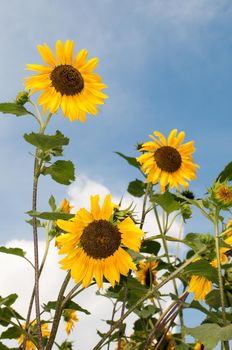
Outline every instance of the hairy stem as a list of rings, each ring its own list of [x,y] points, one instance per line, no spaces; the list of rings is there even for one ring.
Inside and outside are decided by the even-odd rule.
[[[71,277],[70,272],[71,271],[69,271],[61,287],[57,300],[56,304],[56,308],[54,318],[50,335],[48,342],[46,346],[45,350],[51,350],[53,346],[57,332],[60,320],[62,313],[63,307],[62,309],[62,304],[64,297],[64,293]]]
[[[220,254],[220,241],[218,225],[218,220],[219,212],[216,208],[215,213],[214,227],[215,237],[216,254],[217,258],[217,266],[219,285],[220,297],[222,313],[223,323],[224,326],[228,325],[227,324],[226,313],[225,308],[224,289],[223,284],[223,280],[221,267]],[[225,350],[229,350],[229,344],[228,340],[223,342]]]
[[[119,318],[122,318],[125,312],[125,306],[127,299],[128,294],[128,290],[127,286],[124,286],[124,293],[122,306],[121,311],[121,317]],[[122,324],[119,330],[118,345],[118,349],[120,350],[121,341],[122,333]]]
[[[149,195],[149,193],[152,187],[152,184],[150,183],[148,183],[146,187],[146,191],[144,196],[143,203],[142,213],[140,225],[140,229],[142,229],[144,224],[145,218],[147,213],[146,210],[147,199]]]

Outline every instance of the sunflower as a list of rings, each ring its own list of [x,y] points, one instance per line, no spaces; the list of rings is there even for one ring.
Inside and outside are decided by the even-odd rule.
[[[224,239],[224,241],[227,245],[231,246],[231,248],[229,247],[224,247],[220,248],[219,252],[220,257],[220,261],[222,265],[227,263],[228,259],[227,254],[226,256],[226,252],[230,251],[232,248],[232,236],[227,237],[229,238]],[[215,257],[215,259],[211,261],[211,265],[216,268],[217,268],[218,264],[217,265],[217,260]]]
[[[192,154],[195,150],[193,141],[183,144],[182,143],[186,133],[180,132],[177,136],[177,129],[175,129],[170,132],[167,141],[161,132],[154,131],[154,136],[150,134],[151,141],[144,143],[139,150],[145,153],[136,159],[141,165],[142,170],[147,176],[147,182],[151,182],[155,185],[160,179],[160,189],[162,193],[167,185],[171,188],[175,187],[179,190],[181,184],[186,191],[188,184],[187,180],[192,180],[196,179],[196,171],[197,165],[193,163]]]
[[[52,114],[57,112],[60,106],[65,117],[69,117],[70,121],[79,120],[83,122],[86,120],[86,113],[96,115],[99,110],[98,104],[104,104],[104,99],[108,97],[101,90],[107,87],[101,80],[101,77],[94,72],[98,62],[97,57],[87,61],[88,52],[83,48],[73,59],[74,45],[74,41],[68,39],[64,45],[60,39],[56,43],[56,57],[47,44],[42,45],[38,45],[38,50],[46,64],[47,65],[31,64],[27,64],[27,69],[38,73],[31,77],[27,77],[25,82],[26,90],[30,90],[30,94],[43,91],[39,98],[38,103],[43,106],[44,115],[49,110]]]
[[[65,198],[64,198],[61,204],[59,209],[64,213],[68,213],[66,214],[70,213],[71,209],[75,206],[71,206],[69,201]]]
[[[67,334],[69,335],[73,329],[75,325],[75,322],[78,322],[79,320],[78,318],[75,310],[69,309],[71,310],[65,310],[63,316],[64,316],[64,320],[66,323],[65,329]]]
[[[127,342],[123,339],[121,339],[120,343],[120,347],[118,347],[114,350],[123,350],[127,344]]]
[[[77,284],[82,281],[83,287],[88,287],[94,277],[99,288],[103,287],[103,276],[108,280],[113,287],[120,279],[120,274],[127,276],[130,269],[136,271],[136,267],[127,251],[123,248],[126,247],[135,251],[139,251],[141,243],[141,239],[144,234],[140,228],[136,227],[132,219],[128,217],[120,222],[114,222],[112,214],[114,206],[111,200],[111,196],[107,194],[101,209],[99,203],[99,195],[91,196],[91,211],[81,208],[76,214],[74,218],[67,221],[58,219],[57,224],[60,228],[69,233],[57,237],[57,242],[60,247],[59,254],[67,254],[67,256],[60,262],[63,270],[71,270],[71,275]]]
[[[208,280],[206,277],[202,276],[192,275],[189,285],[188,291],[190,292],[194,292],[195,294],[194,299],[197,300],[204,300],[206,296],[212,289],[212,281]]]
[[[210,190],[212,198],[218,206],[219,206],[223,209],[225,209],[232,206],[232,185],[229,185],[225,182],[219,183],[221,182],[215,182]]]
[[[50,335],[50,331],[48,328],[48,324],[44,323],[41,326],[42,337],[44,338],[48,338]],[[35,344],[30,340],[27,340],[26,343],[26,350],[35,350],[36,348]],[[37,334],[36,325],[36,321],[35,321],[31,324],[30,328],[30,332],[32,335],[36,335]],[[25,336],[26,335],[22,334],[21,335],[18,339],[18,344],[21,346],[23,344]],[[26,326],[26,324],[23,324],[22,327],[24,330]]]
[[[155,285],[157,284],[156,279],[157,270],[156,269],[158,265],[158,263],[157,261],[153,261],[149,262],[141,261],[139,264],[139,268],[137,272],[136,273],[138,281],[143,285],[145,285],[149,288],[152,284]]]

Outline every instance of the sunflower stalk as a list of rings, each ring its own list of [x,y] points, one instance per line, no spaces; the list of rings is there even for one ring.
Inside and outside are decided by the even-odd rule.
[[[153,290],[150,290],[142,297],[129,309],[124,314],[110,329],[102,338],[96,345],[92,350],[99,350],[105,342],[111,335],[115,329],[119,328],[122,322],[137,308],[145,301],[150,298],[154,296],[160,288],[164,287],[163,286],[174,278],[178,276],[183,270],[204,252],[205,248],[204,248],[199,251],[199,252],[195,254],[178,268],[159,284],[154,287]]]
[[[39,278],[41,273],[39,267],[39,260],[38,241],[37,224],[37,220],[35,216],[32,219],[33,232],[34,254],[34,271],[35,281],[33,290],[29,305],[26,322],[25,330],[27,331],[30,323],[30,318],[34,300],[35,299],[36,323],[37,330],[38,336],[38,348],[42,350],[43,349],[42,338],[41,324],[40,315],[40,309],[39,286]],[[41,161],[39,164],[38,155],[38,147],[36,150],[34,164],[33,188],[32,195],[32,210],[35,211],[37,210],[37,204],[38,182],[42,165]],[[52,116],[51,112],[43,124],[42,119],[40,113],[36,104],[30,100],[30,102],[34,107],[36,111],[40,125],[40,134],[44,134],[44,132]],[[27,337],[25,337],[23,344],[23,350],[27,349],[26,348],[26,343]]]
[[[124,287],[124,293],[122,305],[121,310],[121,317],[119,318],[122,318],[125,312],[125,306],[127,299],[128,293],[128,289],[126,285]],[[121,326],[119,329],[118,345],[118,349],[120,349],[121,344],[122,330],[122,323]]]
[[[62,304],[64,297],[64,293],[68,284],[70,280],[71,276],[70,272],[68,272],[60,289],[57,300],[56,304],[56,308],[54,317],[51,331],[50,336],[48,340],[48,342],[45,348],[45,350],[51,350],[53,346],[57,332],[59,326],[60,320],[62,314],[62,310],[63,310]]]
[[[113,308],[112,312],[111,321],[113,323],[115,315],[117,311],[116,309],[118,301],[117,302],[117,298],[116,301],[112,304],[114,305]],[[110,338],[107,346],[107,350],[110,350],[110,345],[111,343]]]
[[[225,307],[224,291],[223,282],[222,272],[221,268],[220,253],[220,240],[218,224],[219,212],[219,211],[216,207],[215,211],[214,222],[215,242],[216,249],[217,267],[218,274],[219,286],[220,295],[221,307],[222,311],[223,325],[226,326],[227,324],[226,314]],[[229,343],[228,341],[224,341],[223,343],[224,347],[225,350],[229,350]]]
[[[148,183],[146,187],[146,191],[144,195],[143,204],[142,213],[140,225],[140,229],[142,229],[144,224],[145,218],[147,213],[146,208],[147,201],[150,191],[152,188],[152,183]]]
[[[168,247],[165,235],[170,227],[170,225],[168,225],[168,213],[164,222],[163,228],[162,228],[159,217],[158,213],[157,208],[158,207],[154,206],[154,211],[156,219],[159,229],[162,241],[165,254],[165,256],[169,265],[171,265],[171,261],[170,259]],[[182,309],[180,309],[180,315],[179,313],[180,323],[180,327],[182,339],[184,338],[184,322]],[[177,284],[176,283],[176,279],[174,278],[172,282],[173,282],[173,286],[174,290],[176,296],[179,297],[178,292]]]

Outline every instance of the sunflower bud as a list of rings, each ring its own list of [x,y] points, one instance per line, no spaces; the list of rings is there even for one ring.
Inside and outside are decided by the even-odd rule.
[[[65,198],[64,200],[63,198],[62,204],[61,202],[60,208],[59,208],[61,212],[69,214],[70,212],[73,207],[74,206],[71,206],[69,201]]]
[[[212,200],[221,208],[224,209],[226,209],[232,206],[232,185],[229,185],[226,180],[223,182],[215,182],[210,190]]]
[[[22,91],[18,93],[15,100],[16,104],[23,105],[27,102],[28,102],[29,98],[29,93],[25,91]]]

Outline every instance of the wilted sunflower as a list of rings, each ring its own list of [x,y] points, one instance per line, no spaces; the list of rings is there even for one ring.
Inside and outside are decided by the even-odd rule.
[[[162,193],[167,185],[171,188],[175,187],[179,190],[181,184],[185,190],[188,186],[188,182],[185,180],[192,180],[196,179],[196,171],[197,165],[193,163],[192,154],[195,150],[193,141],[183,144],[182,143],[186,133],[180,132],[177,136],[177,129],[173,129],[170,133],[167,140],[161,132],[154,131],[154,136],[150,134],[150,138],[154,141],[145,142],[139,150],[145,153],[136,159],[141,165],[142,169],[147,176],[147,182],[151,182],[155,185],[160,179],[160,189]]]
[[[113,222],[112,215],[114,206],[111,200],[111,196],[107,194],[101,209],[99,203],[99,195],[91,196],[91,211],[81,208],[76,214],[74,218],[67,221],[58,219],[57,224],[60,228],[68,233],[57,237],[57,241],[60,248],[59,254],[67,254],[67,256],[60,262],[64,270],[71,270],[71,277],[78,283],[82,281],[84,287],[88,287],[94,277],[99,288],[103,286],[103,275],[110,282],[113,287],[120,279],[120,274],[127,276],[130,269],[136,271],[136,267],[131,257],[123,247],[126,247],[135,251],[139,251],[141,240],[144,234],[134,223],[132,219],[128,217],[122,221],[118,223]]]
[[[152,284],[155,285],[157,284],[156,277],[157,271],[156,269],[158,265],[158,263],[157,261],[153,261],[149,262],[141,261],[139,264],[139,268],[136,274],[138,281],[143,285],[147,285],[145,286],[150,287]]]
[[[190,292],[194,292],[195,293],[194,298],[196,300],[204,300],[206,296],[212,289],[212,281],[209,280],[205,277],[204,276],[192,275],[191,278],[189,285],[188,291]]]
[[[27,69],[38,72],[39,73],[31,77],[27,77],[25,83],[27,90],[30,90],[30,94],[43,91],[38,100],[39,104],[43,106],[43,112],[46,113],[48,109],[52,113],[56,113],[61,106],[64,115],[69,117],[70,121],[79,120],[83,122],[86,120],[86,113],[96,115],[99,110],[98,104],[104,104],[104,99],[108,97],[101,90],[107,87],[101,80],[101,77],[94,72],[98,62],[98,57],[87,61],[88,52],[83,48],[73,59],[74,45],[74,41],[68,39],[64,45],[60,39],[56,43],[56,57],[47,44],[42,45],[38,45],[38,50],[46,64],[47,65],[31,64],[27,64]]]
[[[48,324],[44,323],[41,326],[42,337],[44,338],[48,338],[50,335],[50,331],[48,328]],[[35,350],[36,348],[35,344],[30,340],[27,340],[26,343],[26,350]],[[34,321],[30,326],[30,332],[32,335],[36,335],[37,333],[36,325],[36,321]],[[23,335],[22,333],[21,335],[18,339],[18,344],[21,346],[23,344],[25,337],[24,333]],[[26,326],[26,324],[23,324],[22,327],[24,330]]]
[[[78,322],[79,320],[78,318],[75,310],[69,309],[71,310],[65,310],[63,314],[64,318],[64,320],[66,323],[65,329],[67,334],[69,335],[74,327],[75,326],[75,322]]]

